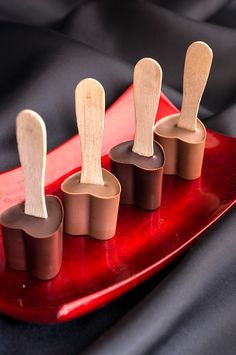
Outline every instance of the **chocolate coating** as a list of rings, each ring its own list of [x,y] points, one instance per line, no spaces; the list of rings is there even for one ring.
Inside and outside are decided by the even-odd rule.
[[[201,174],[204,152],[206,136],[206,130],[202,122],[198,118],[197,123],[197,128],[195,132],[191,132],[187,130],[177,127],[177,121],[179,117],[179,114],[175,114],[164,118],[157,122],[154,129],[154,138],[163,146],[166,156],[166,163],[164,169],[164,174],[173,175],[178,175],[183,178],[191,180],[198,178]]]
[[[62,261],[62,249],[63,227],[63,207],[61,201],[55,196],[48,195],[46,201],[48,215],[48,219],[38,218],[24,214],[24,202],[14,206],[2,213],[1,218],[3,240],[7,263],[10,268],[18,270],[26,270],[39,279],[44,280],[48,280],[56,276],[60,269]]]
[[[106,240],[114,236],[116,230],[117,218],[118,213],[121,187],[119,182],[109,171],[102,169],[104,185],[86,184],[80,184],[81,171],[71,176],[64,181],[61,187],[62,191],[62,199],[65,211],[64,228],[65,232],[72,235],[89,235],[97,239]]]
[[[132,152],[133,141],[129,141],[120,144],[112,148],[110,152],[111,168],[112,173],[117,177],[121,184],[122,189],[121,196],[121,203],[128,204],[133,204],[140,208],[147,210],[153,210],[159,207],[161,203],[163,172],[163,166],[165,162],[165,156],[162,147],[156,142],[154,142],[154,153],[152,157],[147,157],[141,156],[136,153]]]

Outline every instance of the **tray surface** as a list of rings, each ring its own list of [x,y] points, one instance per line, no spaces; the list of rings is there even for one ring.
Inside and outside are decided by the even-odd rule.
[[[129,290],[161,269],[190,247],[203,231],[213,223],[236,202],[236,139],[208,131],[202,177],[190,182],[174,176],[164,176],[163,196],[161,208],[153,212],[142,211],[132,206],[121,206],[119,214],[117,232],[114,238],[105,242],[98,241],[86,236],[65,236],[62,270],[56,278],[50,281],[39,281],[25,272],[9,270],[5,265],[1,233],[0,240],[0,312],[22,320],[40,323],[61,322],[83,315],[111,301]],[[109,169],[109,160],[107,155],[111,147],[123,141],[132,139],[134,130],[133,91],[132,86],[106,111],[105,127],[102,152],[103,156],[102,161],[104,167]],[[46,178],[46,193],[53,193],[60,196],[60,183],[69,175],[79,169],[81,163],[79,137],[76,136],[48,154]],[[0,175],[0,212],[16,203],[22,202],[24,192],[22,170],[18,168]],[[162,94],[156,119],[177,112],[175,108]]]

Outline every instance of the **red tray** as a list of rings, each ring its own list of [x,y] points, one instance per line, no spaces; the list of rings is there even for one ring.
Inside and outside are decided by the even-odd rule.
[[[153,212],[142,211],[130,206],[121,206],[119,214],[117,232],[114,238],[105,242],[97,241],[87,236],[73,237],[65,234],[62,270],[56,278],[50,281],[38,281],[27,273],[6,268],[1,235],[0,240],[0,312],[22,320],[40,323],[63,322],[88,313],[115,299],[163,268],[179,255],[189,248],[200,235],[236,202],[236,139],[208,131],[202,177],[194,181],[187,181],[177,177],[164,176],[163,198],[161,208]],[[109,168],[109,161],[107,154],[112,146],[133,138],[134,126],[133,91],[131,87],[106,111],[105,128],[102,151],[104,167]],[[79,139],[77,135],[49,154],[47,162],[46,183],[46,192],[60,195],[60,185],[64,178],[79,169],[81,163]],[[0,175],[0,212],[23,200],[23,178],[21,169],[18,168]],[[178,111],[162,94],[156,119]]]

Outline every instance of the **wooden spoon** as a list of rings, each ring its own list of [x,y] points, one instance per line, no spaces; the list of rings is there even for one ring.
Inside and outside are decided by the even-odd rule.
[[[160,66],[154,59],[148,58],[142,58],[136,65],[134,71],[134,94],[135,116],[135,136],[132,151],[142,156],[151,157],[153,154],[153,128],[160,96],[162,77],[162,71]]]
[[[44,187],[46,162],[46,151],[47,147],[46,138],[46,128],[43,119],[35,112],[31,110],[23,110],[18,115],[16,119],[16,132],[18,149],[20,161],[24,172],[25,194],[25,214],[41,218],[46,218],[48,217],[45,199]]]
[[[184,70],[183,89],[183,95],[182,106],[180,116],[178,120],[177,126],[184,129],[191,131],[196,131],[197,123],[197,118],[199,107],[203,92],[204,91],[209,74],[212,62],[213,54],[211,48],[207,44],[203,42],[198,41],[193,43],[189,46],[186,54]]]
[[[89,78],[83,80],[77,85],[75,93],[75,102],[77,123],[80,136],[82,156],[82,167],[80,184],[81,183],[104,185],[101,164],[101,151],[102,137],[104,124],[105,102],[105,95],[103,87],[99,82],[94,79]]]

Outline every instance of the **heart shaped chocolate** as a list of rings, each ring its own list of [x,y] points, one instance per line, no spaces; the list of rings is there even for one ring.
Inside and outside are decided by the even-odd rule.
[[[60,270],[62,259],[63,217],[63,208],[60,200],[54,196],[47,196],[45,199],[44,190],[44,185],[46,161],[46,128],[43,120],[36,112],[29,110],[24,110],[18,114],[16,122],[16,130],[17,142],[20,159],[24,174],[25,194],[25,201],[10,208],[1,214],[1,219],[3,239],[7,265],[13,269],[29,271],[33,275],[42,280],[47,280],[56,276]]]
[[[135,140],[122,143],[111,149],[110,154],[112,173],[117,177],[121,184],[122,189],[121,196],[121,202],[127,204],[133,204],[140,208],[147,210],[153,210],[159,207],[161,202],[163,171],[163,167],[165,160],[163,149],[157,142],[153,142],[153,126],[159,101],[162,75],[161,68],[157,62],[150,58],[142,58],[136,65],[134,71],[134,85],[135,125]]]
[[[62,259],[62,244],[63,222],[63,208],[60,200],[54,196],[46,196],[46,204],[48,215],[47,219],[39,218],[24,214],[24,202],[16,205],[3,212],[1,216],[1,220],[5,253],[8,266],[16,270],[24,270],[29,272],[36,277],[42,280],[47,280],[56,276],[60,270]]]
[[[154,154],[150,157],[141,156],[132,151],[133,141],[127,141],[129,142],[122,143],[111,149],[110,154],[112,172],[117,177],[120,182],[122,187],[121,198],[121,203],[128,204],[133,204],[145,210],[153,210],[159,207],[161,203],[162,188],[164,157],[164,153],[162,147],[156,142],[154,142]]]
[[[66,179],[61,186],[63,203],[65,210],[65,214],[64,229],[66,233],[73,235],[89,235],[97,239],[106,240],[114,236],[116,229],[117,219],[121,189],[119,181],[108,171],[101,168],[101,145],[103,129],[105,108],[105,94],[102,85],[94,79],[85,79],[80,82],[76,89],[76,110],[77,122],[80,135],[82,158],[82,170]]]
[[[200,102],[210,71],[212,60],[212,51],[208,45],[203,42],[193,42],[188,49],[186,55],[184,71],[183,98],[181,112],[177,114],[166,117],[157,122],[154,128],[154,138],[163,146],[166,156],[166,163],[164,169],[164,174],[176,174],[183,178],[191,180],[200,177],[201,173],[204,154],[204,150],[206,138],[206,130],[203,124],[197,117]]]
[[[102,174],[104,185],[80,183],[81,179],[81,172],[76,173],[65,180],[61,187],[63,204],[66,212],[65,216],[64,225],[65,232],[72,235],[89,235],[97,239],[106,240],[114,236],[116,229],[117,217],[119,205],[121,187],[119,181],[108,171],[102,168]]]
[[[157,122],[154,129],[154,139],[160,143],[164,149],[166,157],[166,162],[164,168],[164,174],[174,175],[178,175],[183,178],[191,180],[198,178],[201,174],[204,152],[206,136],[206,130],[202,122],[198,118],[196,131],[191,131],[183,129],[177,126],[180,114],[175,114],[166,117]]]

